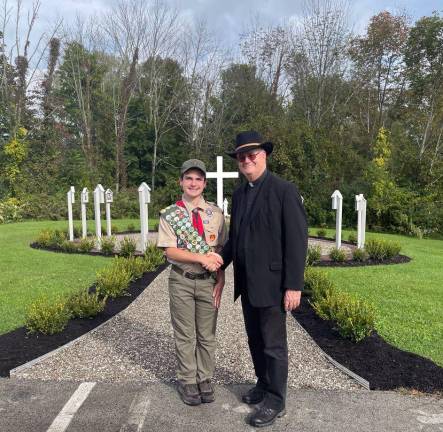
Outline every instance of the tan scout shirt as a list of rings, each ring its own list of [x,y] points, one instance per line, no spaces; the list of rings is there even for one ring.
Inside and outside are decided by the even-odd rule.
[[[202,196],[196,206],[185,200],[184,195],[182,198],[189,216],[192,221],[192,212],[195,207],[198,207],[199,214],[202,219],[206,243],[210,246],[212,251],[219,252],[227,240],[227,232],[223,214],[220,208],[214,204],[206,201]],[[163,215],[161,215],[159,225],[158,237],[157,242],[157,246],[162,248],[173,247],[177,247],[177,237],[172,228]],[[183,271],[195,273],[202,273],[206,271],[199,263],[184,263],[168,260],[170,262],[180,267]]]

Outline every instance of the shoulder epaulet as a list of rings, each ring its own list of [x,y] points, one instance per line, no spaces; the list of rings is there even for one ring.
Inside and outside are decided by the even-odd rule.
[[[218,212],[222,213],[222,211],[215,203],[207,201],[207,204],[209,204],[214,212]]]

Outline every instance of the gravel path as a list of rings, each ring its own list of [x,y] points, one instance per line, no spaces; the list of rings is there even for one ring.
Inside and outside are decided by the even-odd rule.
[[[169,382],[174,381],[176,367],[172,331],[169,315],[167,283],[169,268],[156,278],[149,287],[126,309],[98,328],[85,335],[78,341],[40,362],[12,376],[23,378],[49,380],[61,380],[115,382],[124,381]],[[215,380],[217,384],[251,383],[255,381],[244,329],[240,302],[233,303],[233,286],[232,265],[226,272],[226,285],[218,321],[217,337],[218,341]],[[335,389],[357,390],[362,388],[326,360],[316,344],[292,316],[288,314],[289,372],[289,386],[294,388]]]

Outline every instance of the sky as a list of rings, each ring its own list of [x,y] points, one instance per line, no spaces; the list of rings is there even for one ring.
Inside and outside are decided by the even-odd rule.
[[[241,33],[248,29],[254,17],[258,16],[261,22],[270,25],[277,24],[297,19],[302,10],[303,0],[170,0],[182,13],[186,17],[190,19],[203,17],[216,36],[224,45],[235,46]],[[350,22],[355,33],[363,33],[371,16],[376,14],[383,10],[394,12],[404,9],[413,21],[425,15],[429,15],[435,10],[443,11],[443,0],[349,0],[351,4],[350,13]],[[72,22],[76,15],[86,17],[110,10],[114,0],[41,0],[41,6],[38,20],[34,34],[40,34],[59,18],[63,19],[66,24]],[[22,8],[25,12],[32,4],[33,0],[22,0]],[[15,4],[15,0],[7,0],[10,7]]]

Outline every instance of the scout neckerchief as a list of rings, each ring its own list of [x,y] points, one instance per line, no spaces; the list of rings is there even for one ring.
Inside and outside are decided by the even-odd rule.
[[[204,254],[208,252],[210,249],[204,239],[192,224],[187,212],[186,208],[173,204],[160,211],[164,215],[165,219],[169,224],[177,237],[177,247],[186,249],[192,252]]]
[[[193,226],[197,231],[200,236],[204,238],[204,234],[203,223],[200,214],[198,213],[198,209],[196,206],[192,212],[192,222]],[[186,209],[186,207],[183,201],[184,200],[176,201],[176,205],[182,208]]]

